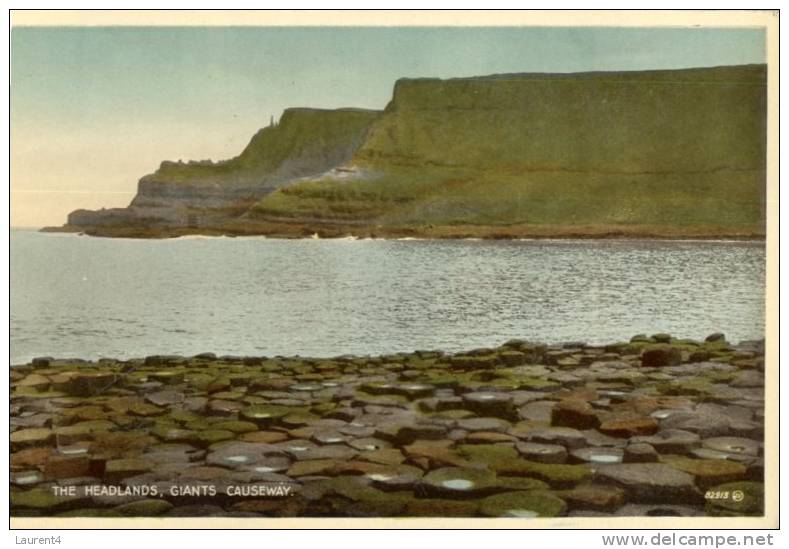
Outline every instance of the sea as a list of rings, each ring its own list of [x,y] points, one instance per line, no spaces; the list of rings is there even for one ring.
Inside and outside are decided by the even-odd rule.
[[[269,239],[262,237],[187,237],[159,240],[114,239],[13,229],[10,235],[10,364],[24,363],[35,357],[125,359],[160,354],[191,356],[202,352],[240,356],[306,356],[373,355],[420,350],[460,351],[499,345],[512,338],[551,343],[575,341],[600,344],[627,340],[635,334],[669,333],[677,337],[701,339],[713,332],[724,332],[730,342],[764,338],[765,284],[764,242],[728,241],[616,240],[485,240]]]

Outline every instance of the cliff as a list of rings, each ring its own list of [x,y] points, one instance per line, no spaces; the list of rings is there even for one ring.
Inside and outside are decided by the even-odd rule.
[[[143,178],[131,210],[208,208],[216,215],[203,217],[204,232],[279,234],[467,236],[619,236],[758,237],[764,234],[764,210],[766,139],[766,66],[753,65],[682,70],[564,74],[515,74],[453,79],[400,79],[395,85],[393,97],[382,114],[346,110],[329,117],[325,111],[287,111],[278,127],[262,129],[240,156],[219,165],[164,163],[157,173]],[[100,232],[108,222],[73,214],[68,225]],[[189,229],[189,219],[171,222],[171,226]],[[128,212],[109,215],[121,219]]]
[[[381,113],[359,109],[322,110],[318,109],[292,108],[285,111],[277,124],[259,130],[239,156],[223,161],[176,162],[164,161],[157,171],[139,179],[137,195],[128,207],[96,211],[78,210],[69,215],[67,226],[101,233],[101,228],[117,230],[125,227],[135,232],[153,227],[164,229],[211,227],[241,214],[258,199],[270,193],[282,185],[297,179],[322,173],[348,161],[363,141],[371,123]]]
[[[421,79],[397,81],[392,102],[356,156],[356,161],[392,165],[428,165],[528,172],[554,170],[594,172],[696,172],[723,169],[760,169],[764,168],[765,112],[765,68],[747,67],[618,73],[546,74],[503,75],[491,77],[444,80]]]

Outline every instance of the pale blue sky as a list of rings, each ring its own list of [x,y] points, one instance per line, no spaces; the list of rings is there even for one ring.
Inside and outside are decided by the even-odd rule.
[[[697,67],[765,62],[765,37],[763,29],[637,28],[231,28],[168,28],[114,27],[72,28],[13,28],[11,42],[12,200],[12,223],[20,226],[63,222],[66,212],[78,206],[124,205],[130,200],[139,177],[154,170],[162,159],[223,158],[237,154],[256,130],[289,106],[383,108],[390,98],[394,81],[401,77],[454,77],[510,72],[562,72]]]

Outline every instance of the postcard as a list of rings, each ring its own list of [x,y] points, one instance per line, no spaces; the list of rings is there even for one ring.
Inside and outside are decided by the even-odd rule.
[[[331,517],[332,527],[617,528],[769,528],[777,525],[777,269],[777,12],[438,12],[14,11],[10,39],[10,519],[13,528],[310,528]]]

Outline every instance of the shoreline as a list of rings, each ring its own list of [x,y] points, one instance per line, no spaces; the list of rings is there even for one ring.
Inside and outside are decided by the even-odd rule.
[[[10,360],[9,368],[29,367],[43,360],[58,365],[70,364],[77,365],[98,365],[103,363],[132,364],[149,360],[154,361],[161,357],[166,361],[186,362],[210,356],[215,360],[233,362],[276,360],[328,361],[337,360],[372,360],[384,357],[406,357],[423,353],[437,354],[446,357],[474,352],[478,352],[482,349],[495,349],[507,346],[503,344],[477,348],[473,350],[463,349],[454,350],[450,349],[396,350],[390,352],[357,354],[353,353],[329,354],[319,356],[277,353],[240,355],[218,354],[211,352],[202,352],[194,354],[169,354],[163,353],[148,355],[137,354],[125,357],[115,356],[54,356],[56,353],[41,353],[23,358]],[[554,349],[571,348],[575,345],[585,349],[604,349],[616,346],[625,346],[635,343],[631,340],[636,338],[634,350],[648,344],[658,344],[651,338],[640,334],[632,337],[629,342],[624,340],[613,343],[586,341],[547,341],[534,344],[547,348]],[[764,338],[748,338],[735,343],[726,341],[730,349],[751,348],[755,345],[764,347]],[[671,342],[686,351],[693,347],[704,347],[706,342],[691,338],[676,339],[672,337]]]
[[[740,232],[718,232],[710,233],[703,230],[680,232],[673,228],[645,229],[638,227],[628,227],[612,229],[603,227],[584,231],[570,226],[558,229],[547,227],[532,227],[513,229],[494,226],[456,226],[427,228],[423,230],[399,228],[380,228],[363,230],[319,227],[290,227],[257,231],[235,227],[230,229],[216,228],[197,229],[187,228],[164,228],[160,229],[127,227],[121,228],[74,227],[63,226],[29,229],[45,233],[75,233],[81,235],[104,238],[127,238],[145,240],[161,240],[187,237],[226,238],[250,238],[257,237],[275,240],[307,240],[311,239],[330,240],[459,240],[474,241],[511,240],[515,241],[582,240],[638,240],[766,242],[766,235],[762,233]]]
[[[377,356],[283,357],[152,356],[124,361],[40,358],[11,369],[11,516],[127,517],[132,516],[336,517],[660,516],[757,516],[763,513],[764,341],[729,344],[721,333],[698,342],[657,333],[601,346],[578,342],[552,346],[513,339],[500,346],[450,354],[439,351],[418,351]],[[746,494],[738,503],[704,496],[728,489]]]

